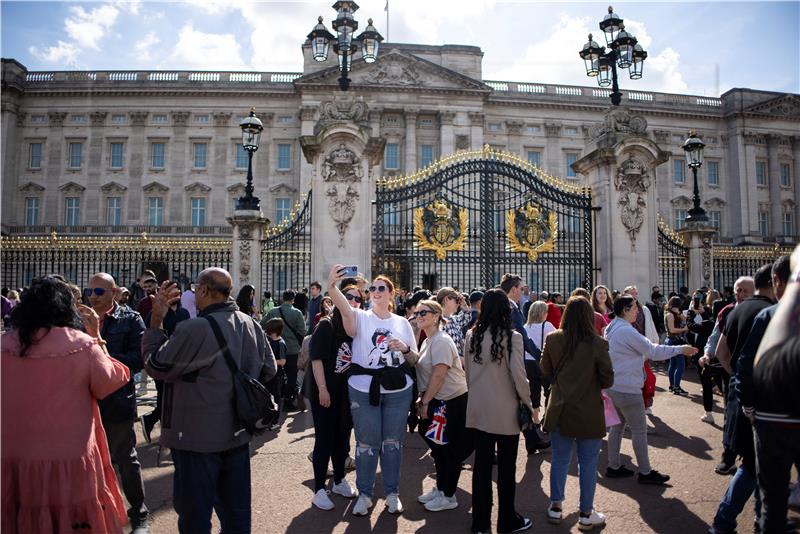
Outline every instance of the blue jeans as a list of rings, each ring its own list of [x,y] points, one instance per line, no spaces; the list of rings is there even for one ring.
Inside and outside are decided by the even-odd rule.
[[[597,476],[597,466],[602,439],[579,439],[562,436],[558,428],[550,434],[552,449],[550,484],[551,501],[561,503],[565,498],[564,492],[568,470],[573,457],[573,444],[577,444],[580,493],[580,512],[590,512],[593,508],[593,501],[595,493]]]
[[[760,493],[757,486],[757,480],[747,468],[740,466],[730,481],[713,521],[713,527],[721,532],[734,532],[737,525],[737,518],[744,508],[751,495],[755,494],[755,509],[757,521],[760,517],[761,505]]]
[[[670,358],[668,370],[670,387],[680,387],[680,385],[685,366],[685,356],[682,354]]]
[[[348,386],[356,445],[356,485],[359,493],[372,498],[378,462],[380,461],[385,496],[399,492],[402,441],[405,433],[407,416],[412,398],[412,387],[401,391],[380,395],[380,405],[372,406],[369,401],[369,394],[357,390]]]
[[[202,534],[211,532],[211,518],[212,508],[220,519],[222,534],[249,534],[251,530],[251,495],[249,443],[233,449],[217,453],[201,453],[190,451],[172,449],[171,453],[174,464],[173,497],[174,507],[178,515],[178,527],[181,534]]]

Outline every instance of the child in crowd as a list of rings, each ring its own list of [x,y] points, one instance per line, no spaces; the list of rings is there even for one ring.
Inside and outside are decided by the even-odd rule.
[[[278,413],[269,430],[277,430],[280,426],[280,415],[283,411],[283,399],[282,394],[283,384],[286,379],[284,368],[286,361],[286,344],[282,337],[284,323],[281,318],[272,318],[265,323],[265,330],[273,353],[275,357],[277,368],[277,372],[275,376],[264,385],[269,390],[278,406]]]

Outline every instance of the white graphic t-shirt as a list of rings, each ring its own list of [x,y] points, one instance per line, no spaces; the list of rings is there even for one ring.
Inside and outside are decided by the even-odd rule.
[[[398,351],[391,351],[388,347],[389,341],[394,338],[402,341],[414,350],[416,343],[412,328],[409,322],[404,318],[395,314],[386,319],[381,319],[370,310],[364,311],[355,308],[357,333],[352,344],[352,362],[365,368],[378,369],[384,367],[396,367],[402,365],[405,361],[404,355]],[[368,375],[354,375],[349,378],[349,385],[361,392],[368,393],[372,377]],[[381,387],[381,393],[387,393],[405,390],[412,385],[412,379],[406,375],[406,386],[400,390],[394,390],[388,391]]]

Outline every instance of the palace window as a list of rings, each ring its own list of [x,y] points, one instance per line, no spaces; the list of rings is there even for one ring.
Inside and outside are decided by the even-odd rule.
[[[783,236],[793,236],[794,234],[793,214],[788,211],[784,211],[782,220],[783,230]]]
[[[47,122],[47,117],[44,115],[32,115],[29,121],[33,124],[43,124]]]
[[[678,230],[683,228],[685,224],[685,220],[687,216],[687,210],[683,209],[676,209],[674,213],[675,213],[675,222],[674,227]]]
[[[29,169],[41,169],[42,149],[42,142],[36,142],[34,143],[30,143],[29,154]]]
[[[715,186],[719,186],[719,166],[718,162],[712,161],[707,162],[707,177],[708,185]]]
[[[84,115],[71,115],[70,118],[70,122],[78,124],[83,124],[87,122],[87,117]]]
[[[65,210],[65,225],[70,226],[74,226],[79,224],[80,218],[80,198],[76,197],[68,197],[64,200],[66,201]]]
[[[165,124],[168,122],[168,118],[166,114],[154,114],[152,117],[152,122],[156,124]]]
[[[113,114],[111,118],[112,125],[113,124],[126,124],[127,122],[127,117],[123,114]]]
[[[572,169],[571,165],[576,162],[578,158],[578,154],[574,153],[566,153],[566,176],[569,178],[577,178],[576,172]]]
[[[106,224],[110,226],[118,226],[121,224],[122,216],[122,201],[121,197],[108,197],[106,207]]]
[[[194,168],[199,169],[205,169],[207,165],[207,143],[194,143]]]
[[[766,186],[768,178],[767,169],[767,163],[763,161],[756,161],[756,184],[760,186]]]
[[[30,226],[37,225],[39,222],[39,209],[40,201],[39,197],[27,197],[25,200],[25,225]]]
[[[786,163],[782,163],[780,166],[780,185],[783,187],[791,187],[791,171],[790,164]]]
[[[489,122],[487,127],[490,132],[497,132],[501,131],[502,127],[500,123],[493,122]]]
[[[191,198],[191,224],[196,227],[205,226],[206,202],[206,198]]]
[[[433,162],[434,157],[433,152],[433,145],[421,145],[420,150],[420,158],[419,167],[423,168],[429,165]]]
[[[200,124],[208,123],[209,121],[209,115],[207,114],[204,114],[200,115],[196,115],[194,118],[196,123],[202,123]]]
[[[148,197],[148,226],[159,226],[163,225],[164,209],[164,197]]]
[[[564,135],[573,136],[577,135],[579,130],[575,127],[565,127],[564,130]]]
[[[69,168],[74,169],[78,169],[81,167],[82,159],[82,142],[70,142],[69,145]]]
[[[155,169],[163,169],[165,165],[165,142],[152,142],[151,145],[151,167]]]
[[[123,166],[123,150],[124,146],[122,142],[113,142],[110,144],[111,152],[111,168],[116,169],[121,169]]]
[[[385,152],[385,161],[384,168],[388,170],[399,170],[399,145],[396,143],[386,143]]]
[[[528,162],[535,166],[540,167],[541,155],[541,151],[527,151],[527,158]]]
[[[684,161],[683,159],[673,159],[673,166],[674,182],[677,184],[682,184],[686,181]]]
[[[244,150],[243,144],[239,143],[240,144],[236,144],[235,151],[235,169],[246,169],[248,166],[248,154],[246,150]]]
[[[278,144],[278,165],[277,170],[291,170],[292,148],[291,144]]]
[[[290,218],[291,208],[291,198],[276,198],[276,222],[279,223]]]
[[[758,218],[759,230],[759,234],[763,237],[769,237],[769,212],[764,210],[759,211]]]
[[[721,231],[721,212],[717,210],[711,210],[707,212],[708,216],[709,222],[712,228],[716,229],[717,231]]]

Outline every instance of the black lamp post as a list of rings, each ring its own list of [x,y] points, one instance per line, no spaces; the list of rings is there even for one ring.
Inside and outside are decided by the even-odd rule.
[[[350,80],[347,76],[351,68],[354,56],[360,42],[362,55],[365,62],[372,63],[377,59],[380,43],[384,40],[373,25],[373,20],[368,18],[368,26],[358,37],[353,36],[358,27],[358,23],[354,18],[354,12],[360,8],[356,3],[348,0],[339,0],[332,6],[337,12],[337,17],[332,23],[332,27],[337,32],[337,37],[330,33],[322,22],[322,17],[318,17],[318,23],[307,37],[311,41],[313,59],[320,62],[326,61],[331,42],[338,58],[341,75],[338,81],[341,90],[345,91],[349,88]]]
[[[611,100],[613,105],[618,106],[621,102],[621,94],[619,90],[617,68],[629,70],[630,79],[640,79],[642,75],[643,62],[647,58],[647,54],[633,35],[625,31],[623,21],[618,15],[613,12],[613,8],[609,6],[608,13],[598,25],[604,34],[609,51],[593,40],[592,33],[588,37],[588,41],[579,53],[585,64],[587,76],[596,77],[600,87],[612,87]]]
[[[693,208],[689,210],[688,215],[685,220],[687,222],[707,222],[708,218],[705,211],[700,204],[698,181],[697,173],[703,162],[703,150],[705,145],[697,136],[696,132],[693,130],[689,132],[689,136],[682,146],[685,151],[686,163],[693,173]]]
[[[260,199],[254,196],[252,165],[253,154],[258,150],[261,132],[263,131],[263,126],[261,121],[255,114],[255,108],[251,108],[249,115],[240,121],[240,127],[242,131],[243,149],[247,151],[248,155],[248,164],[247,181],[245,189],[245,195],[237,200],[236,210],[249,210],[256,211],[260,210]]]

